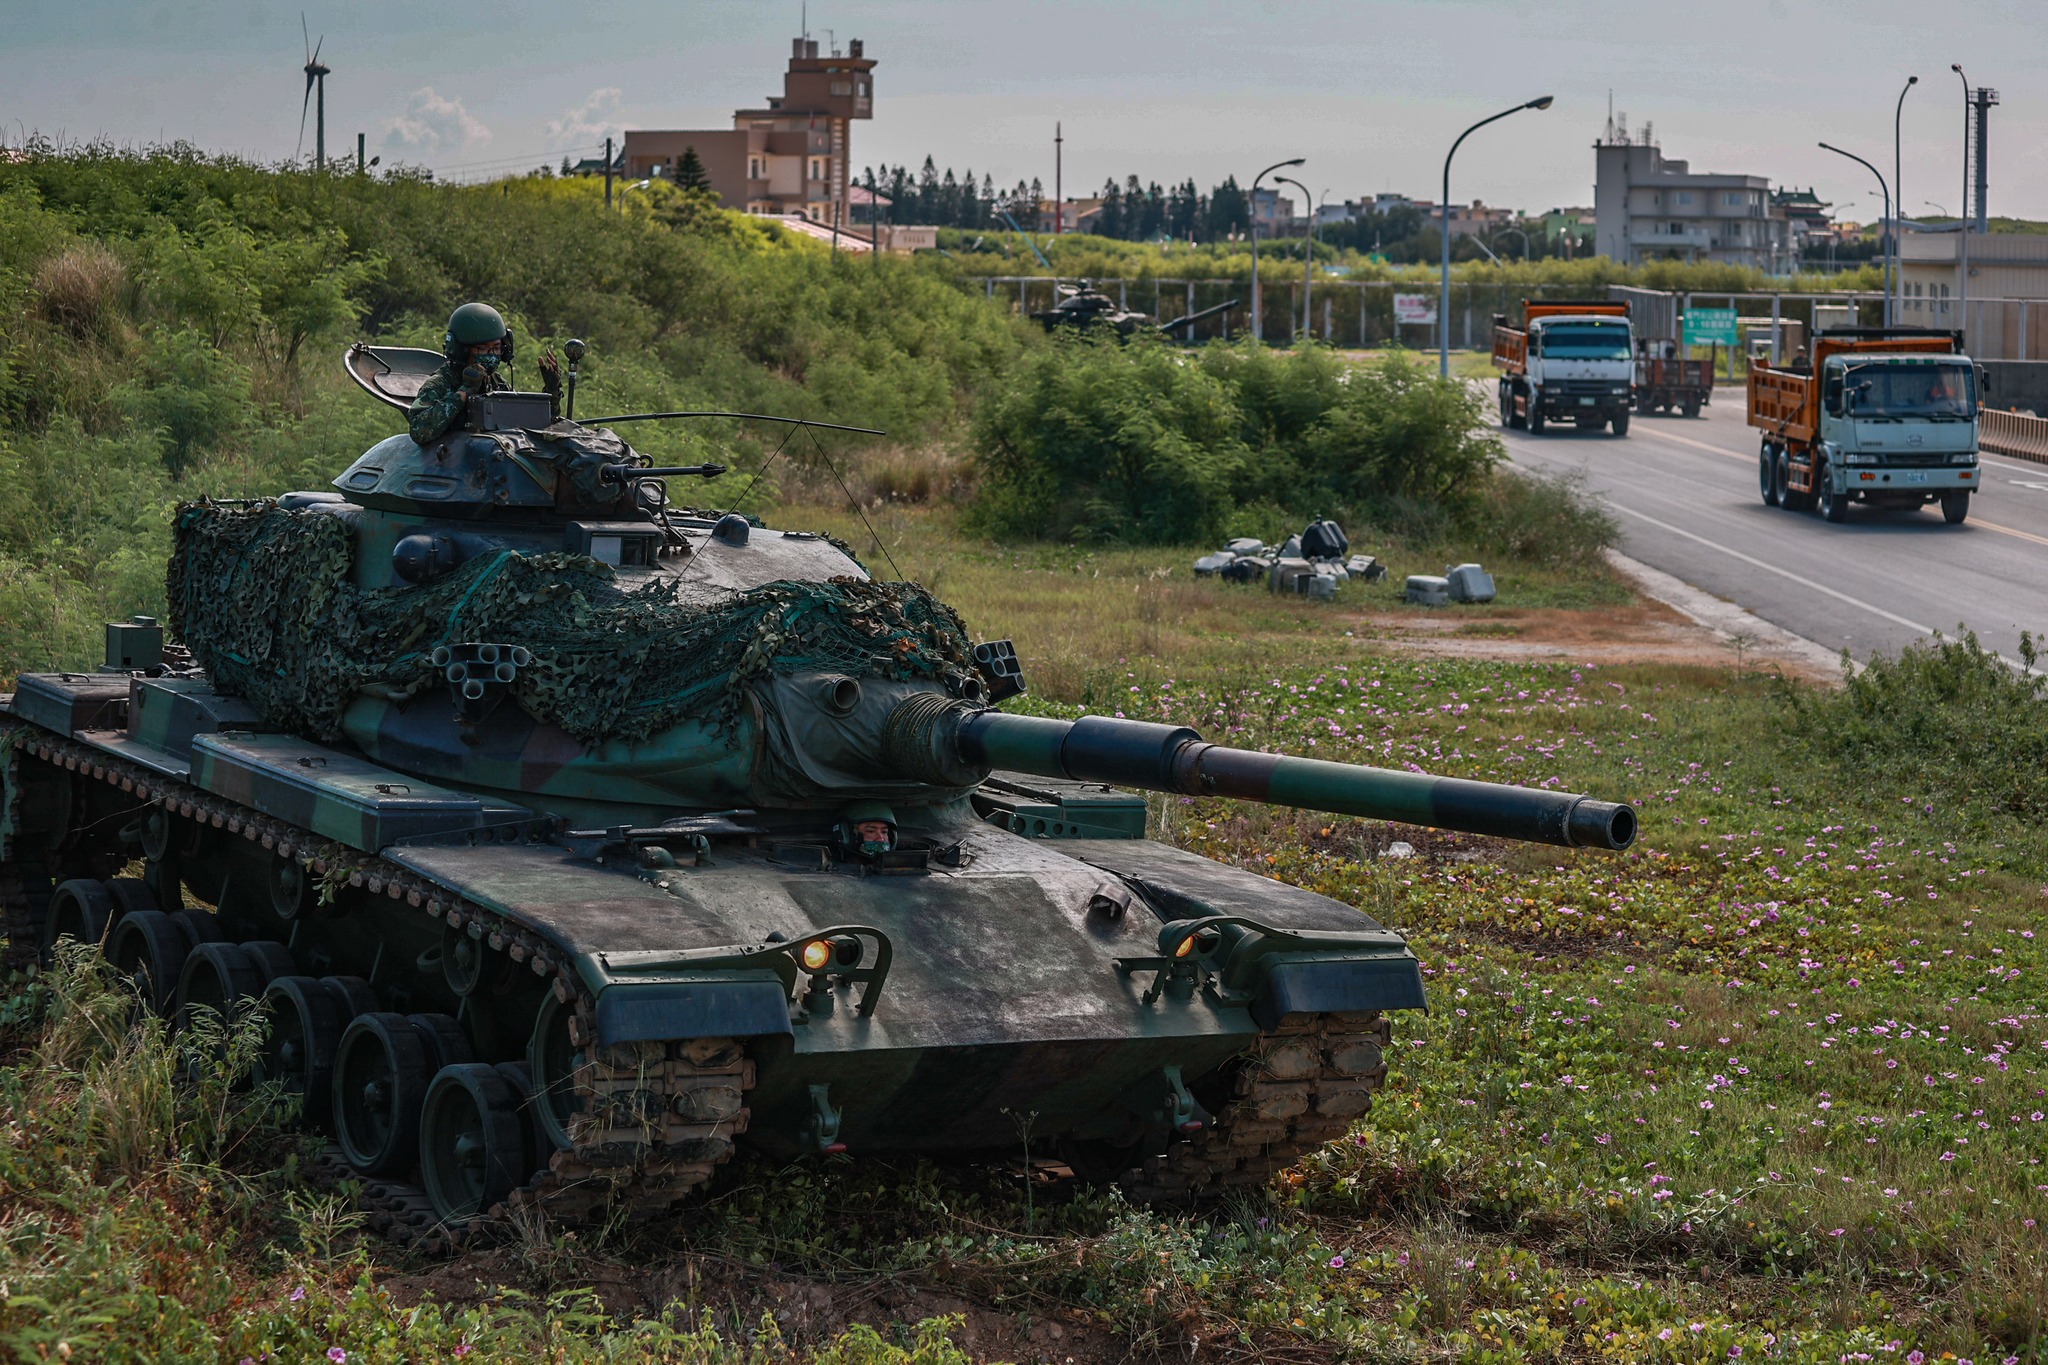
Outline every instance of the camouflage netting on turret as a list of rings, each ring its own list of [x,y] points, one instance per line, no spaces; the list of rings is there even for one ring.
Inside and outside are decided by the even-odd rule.
[[[680,601],[671,580],[623,588],[609,567],[579,554],[483,554],[441,580],[417,588],[361,590],[352,583],[352,531],[339,517],[263,504],[231,506],[202,502],[180,507],[168,577],[171,626],[220,689],[249,699],[274,726],[318,738],[338,738],[343,711],[362,688],[425,692],[441,683],[429,657],[437,645],[470,642],[522,645],[535,656],[511,688],[527,711],[584,741],[637,740],[687,720],[713,722],[730,735],[748,684],[771,673],[830,672],[896,679],[931,679],[953,670],[973,670],[971,643],[957,614],[917,585],[854,579],[772,583],[707,605]]]

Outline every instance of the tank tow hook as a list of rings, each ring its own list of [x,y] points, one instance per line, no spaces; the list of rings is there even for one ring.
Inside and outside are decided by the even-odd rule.
[[[1199,1105],[1185,1085],[1179,1064],[1166,1066],[1149,1084],[1133,1087],[1127,1096],[1127,1103],[1149,1127],[1163,1120],[1171,1131],[1186,1134],[1198,1132],[1207,1126],[1212,1116]]]
[[[829,1100],[829,1084],[820,1083],[808,1086],[813,1114],[806,1128],[814,1150],[823,1155],[837,1154],[846,1151],[846,1144],[839,1140],[841,1113]]]

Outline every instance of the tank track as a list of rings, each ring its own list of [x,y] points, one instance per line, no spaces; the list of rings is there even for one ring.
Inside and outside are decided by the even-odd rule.
[[[330,1144],[316,1166],[331,1182],[361,1181],[361,1204],[373,1228],[401,1243],[447,1250],[539,1215],[573,1222],[621,1212],[629,1223],[660,1216],[691,1190],[708,1182],[749,1124],[745,1097],[755,1080],[754,1066],[735,1039],[699,1039],[683,1042],[630,1044],[583,1063],[572,1076],[581,1107],[566,1127],[572,1146],[555,1152],[537,1176],[479,1217],[454,1227],[440,1222],[424,1189],[404,1182],[362,1178]],[[557,1000],[572,1007],[570,1038],[581,1047],[594,1036],[594,998],[552,945],[522,926],[396,864],[330,841],[88,746],[2,721],[20,734],[16,755],[43,761],[254,843],[283,857],[295,858],[325,884],[356,888],[400,902],[475,937],[551,982]],[[0,864],[0,904],[5,904],[10,963],[23,944],[32,963],[42,932],[16,866]]]
[[[1229,1096],[1209,1126],[1124,1173],[1117,1183],[1133,1203],[1182,1204],[1241,1188],[1261,1187],[1308,1152],[1343,1136],[1369,1109],[1387,1074],[1386,1050],[1391,1040],[1391,1022],[1377,1012],[1313,1015],[1260,1034],[1229,1080]]]

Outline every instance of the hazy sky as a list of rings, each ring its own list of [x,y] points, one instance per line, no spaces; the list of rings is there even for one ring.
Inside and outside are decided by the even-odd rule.
[[[874,120],[854,127],[854,165],[924,159],[993,174],[1001,186],[1037,175],[1052,189],[1054,120],[1065,123],[1067,192],[1089,194],[1110,175],[1208,184],[1294,154],[1309,158],[1298,177],[1333,200],[1386,188],[1435,199],[1445,148],[1462,127],[1510,103],[1554,93],[1552,110],[1520,114],[1474,136],[1458,154],[1452,195],[1528,209],[1592,202],[1593,144],[1612,103],[1695,169],[1760,174],[1779,184],[1812,185],[1858,220],[1876,216],[1877,189],[1866,171],[1814,146],[1828,139],[1891,169],[1893,101],[1908,74],[1922,78],[1904,105],[1904,208],[1960,210],[1961,87],[1951,61],[2004,98],[1992,117],[1991,211],[2048,219],[2048,0],[1857,0],[1726,0],[1681,4],[1658,0],[1358,0],[1261,5],[1178,0],[812,0],[808,23],[821,43],[859,37],[878,62]],[[801,0],[598,0],[551,4],[308,0],[305,16],[328,64],[328,148],[338,156],[366,132],[372,152],[459,175],[586,154],[621,127],[728,127],[732,110],[778,90]],[[304,80],[299,8],[250,0],[0,0],[0,120],[11,143],[28,131],[133,144],[173,138],[271,160],[295,153]]]

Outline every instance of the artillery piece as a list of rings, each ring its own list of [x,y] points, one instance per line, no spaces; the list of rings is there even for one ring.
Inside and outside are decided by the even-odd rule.
[[[1159,1201],[1260,1182],[1362,1117],[1385,1074],[1391,1012],[1425,1006],[1420,966],[1404,938],[1340,902],[1146,839],[1146,791],[1249,800],[1578,847],[1625,848],[1636,832],[1631,809],[1587,797],[1229,749],[1181,727],[1089,716],[1069,721],[999,711],[1025,687],[1008,642],[969,640],[957,616],[914,584],[877,582],[832,539],[670,504],[667,482],[718,467],[655,468],[606,425],[552,420],[534,395],[479,399],[465,428],[423,447],[402,434],[371,447],[324,491],[180,509],[169,586],[176,650],[153,620],[109,626],[107,664],[94,673],[24,674],[0,711],[0,882],[10,953],[28,963],[63,935],[99,945],[163,1012],[266,1006],[272,1019],[262,1076],[300,1094],[389,1233],[443,1239],[526,1203],[571,1216],[611,1206],[652,1217],[710,1179],[741,1142],[769,1153],[975,1153],[1009,1148],[1018,1113],[1081,1174]],[[434,355],[362,348],[350,362],[367,389],[397,406]]]

